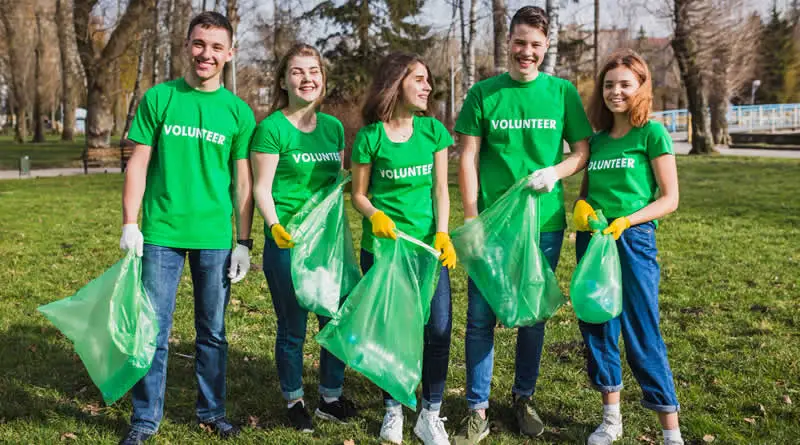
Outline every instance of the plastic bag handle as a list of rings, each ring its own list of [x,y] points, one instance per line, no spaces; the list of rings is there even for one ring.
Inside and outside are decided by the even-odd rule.
[[[409,235],[403,232],[398,230],[397,233],[397,237],[404,240],[412,243],[424,249],[438,260],[440,253],[428,245]]]

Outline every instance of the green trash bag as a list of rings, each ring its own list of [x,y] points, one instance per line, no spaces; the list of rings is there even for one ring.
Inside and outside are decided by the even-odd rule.
[[[612,234],[603,235],[601,231],[607,227],[608,223],[601,210],[596,210],[597,218],[589,218],[589,227],[594,232],[583,256],[577,266],[572,278],[570,286],[570,296],[573,308],[578,319],[586,323],[599,324],[604,323],[620,315],[622,308],[622,275],[619,255],[617,246]]]
[[[355,254],[350,226],[345,212],[344,197],[344,187],[350,180],[349,176],[340,175],[336,183],[317,192],[310,199],[290,221],[287,225],[287,230],[292,236],[295,246],[291,250],[291,273],[296,296],[299,305],[307,310],[323,316],[332,317],[338,312],[341,298],[349,293],[362,277]]]
[[[156,338],[159,330],[155,311],[142,285],[141,276],[142,261],[131,249],[126,256],[97,278],[93,280],[73,295],[38,308],[66,337],[72,341],[92,380],[99,389],[106,404],[110,405],[120,398],[149,371],[156,348]]]
[[[491,307],[499,321],[507,327],[530,326],[550,318],[566,300],[561,292],[556,278],[539,246],[538,198],[536,193],[526,187],[530,177],[525,177],[512,186],[497,202],[473,220],[452,231],[451,238],[457,252],[459,261]]]
[[[402,233],[398,233],[398,240],[376,238],[375,243],[375,262],[345,301],[339,313],[321,331],[316,337],[319,344],[352,368],[386,391],[396,400],[412,409],[416,409],[416,389],[421,379],[424,341],[424,327],[430,315],[430,305],[439,277],[441,268],[436,251],[423,243]]]

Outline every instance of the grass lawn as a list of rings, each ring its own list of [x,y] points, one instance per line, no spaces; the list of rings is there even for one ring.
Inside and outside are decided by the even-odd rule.
[[[789,160],[681,157],[678,164],[683,194],[678,212],[664,219],[658,231],[662,277],[661,316],[682,409],[682,428],[688,444],[796,444],[800,435],[800,249],[800,203],[797,199],[800,162]],[[0,181],[0,402],[0,443],[116,443],[130,416],[130,397],[106,408],[68,341],[35,310],[40,305],[70,295],[121,257],[119,247],[121,175],[92,175],[23,181]],[[357,443],[376,443],[383,412],[380,390],[364,378],[348,370],[344,392],[364,408],[360,420],[344,426],[317,421],[314,435],[301,435],[283,427],[285,406],[280,394],[274,362],[275,316],[263,275],[255,270],[234,288],[228,316],[229,363],[228,415],[248,426],[236,444],[340,443],[351,438]],[[548,430],[540,439],[524,441],[515,431],[509,400],[513,377],[515,330],[497,329],[491,416],[496,429],[485,444],[552,443],[581,444],[600,420],[600,396],[588,386],[577,322],[567,305],[549,322],[536,400]],[[194,426],[195,385],[193,371],[193,309],[188,267],[179,289],[170,349],[169,376],[166,391],[166,418],[155,443],[210,443],[216,441]],[[446,425],[453,431],[464,414],[466,277],[459,267],[453,276],[454,327],[450,369],[443,414],[451,419]],[[625,365],[622,408],[625,424],[624,444],[661,443],[661,434],[654,415],[639,405],[639,388]],[[305,388],[312,408],[316,406],[318,347],[312,339],[317,324],[311,321],[306,349]],[[568,230],[557,274],[565,291],[575,265],[573,234]],[[456,186],[452,187],[453,225],[463,219]],[[406,443],[413,443],[414,415],[406,410]],[[263,242],[263,220],[256,218],[256,247]],[[567,182],[569,203],[577,191],[577,178]],[[255,248],[253,263],[260,263],[261,246]],[[351,226],[360,227],[357,217],[351,213]]]
[[[38,144],[31,143],[19,144],[13,141],[13,136],[0,136],[0,170],[18,170],[20,158],[26,155],[31,159],[31,169],[82,167],[82,154],[85,147],[85,142],[82,135],[76,135],[74,142],[62,142],[59,135],[47,135],[47,142]],[[111,147],[119,147],[119,137],[112,137]]]
[[[60,135],[47,135],[47,142],[38,144],[29,143],[21,144],[15,143],[12,136],[0,136],[0,170],[15,170],[19,168],[19,159],[26,155],[31,159],[31,169],[70,167],[78,167],[82,165],[81,156],[85,146],[83,136],[76,136],[75,142],[60,142]]]

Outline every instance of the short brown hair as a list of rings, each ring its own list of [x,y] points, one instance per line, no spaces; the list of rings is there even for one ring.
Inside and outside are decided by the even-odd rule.
[[[286,75],[289,63],[293,57],[312,57],[316,58],[319,64],[322,77],[322,91],[317,101],[316,105],[320,104],[324,98],[326,91],[327,73],[321,55],[317,49],[310,45],[297,42],[283,55],[274,73],[274,78],[272,96],[272,102],[269,113],[271,114],[276,111],[284,108],[288,106],[288,93],[281,85],[281,81]]]
[[[402,92],[402,84],[405,78],[410,74],[413,67],[418,63],[426,67],[428,77],[428,81],[432,89],[429,97],[433,97],[433,80],[430,70],[425,62],[416,54],[401,52],[396,52],[388,55],[380,62],[368,92],[366,100],[362,108],[362,117],[365,125],[380,121],[386,121],[390,120],[393,112],[400,99]],[[430,106],[426,111],[418,113],[422,115],[429,115]]]
[[[612,53],[599,73],[597,77],[588,109],[588,116],[595,130],[604,130],[609,131],[613,125],[613,114],[606,105],[603,97],[604,79],[607,72],[619,67],[624,67],[632,71],[639,81],[640,85],[634,96],[630,98],[628,112],[630,123],[636,127],[642,127],[648,122],[652,106],[652,88],[651,75],[646,62],[639,54],[630,49],[621,49]]]
[[[515,26],[519,24],[524,24],[539,29],[545,36],[549,36],[549,17],[543,8],[535,6],[524,6],[515,13],[511,20],[509,30],[509,35],[513,34]]]
[[[187,40],[191,38],[192,31],[197,25],[204,29],[213,28],[220,28],[226,30],[230,40],[233,44],[233,28],[229,20],[223,15],[217,12],[211,11],[205,11],[192,18],[189,25],[187,35]]]

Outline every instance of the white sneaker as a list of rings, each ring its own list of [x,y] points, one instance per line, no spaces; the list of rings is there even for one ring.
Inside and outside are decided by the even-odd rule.
[[[401,444],[403,436],[403,420],[402,407],[393,408],[388,408],[384,417],[380,432],[380,439],[395,444]]]
[[[449,438],[444,426],[444,422],[447,418],[440,418],[437,412],[429,411],[423,408],[418,417],[416,424],[414,428],[414,432],[419,439],[426,445],[449,445]]]
[[[622,423],[608,423],[604,421],[597,428],[589,437],[587,441],[587,445],[610,445],[621,437],[623,433]]]

